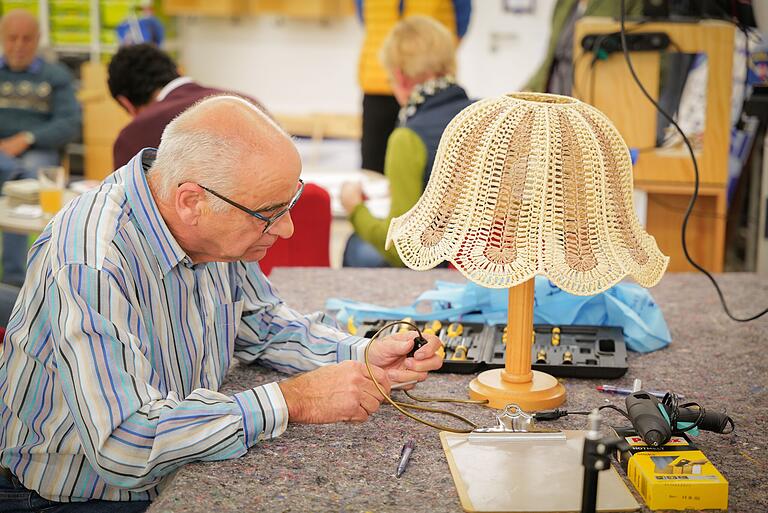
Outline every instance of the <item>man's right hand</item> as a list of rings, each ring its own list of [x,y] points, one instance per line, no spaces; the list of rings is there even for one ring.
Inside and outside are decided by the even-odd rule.
[[[384,398],[378,391],[369,376],[364,363],[355,361],[346,361],[338,364],[322,367],[315,370],[278,383],[280,387],[289,410],[289,422],[304,423],[329,423],[341,421],[363,422],[378,409]],[[385,392],[390,394],[390,382],[385,371],[372,365],[374,376]]]

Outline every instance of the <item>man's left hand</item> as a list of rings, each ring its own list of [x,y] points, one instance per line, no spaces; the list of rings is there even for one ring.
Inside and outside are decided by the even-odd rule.
[[[30,146],[24,133],[18,133],[10,137],[0,140],[0,151],[12,157],[17,157],[26,151]]]
[[[387,371],[391,383],[402,383],[412,381],[424,381],[427,376],[427,372],[438,369],[442,366],[443,358],[436,353],[443,345],[437,336],[429,334],[422,335],[429,342],[414,353],[414,357],[407,357],[414,344],[414,338],[418,335],[414,330],[403,333],[398,333],[375,341],[369,352],[369,363]],[[411,389],[413,385],[404,387],[404,389]]]

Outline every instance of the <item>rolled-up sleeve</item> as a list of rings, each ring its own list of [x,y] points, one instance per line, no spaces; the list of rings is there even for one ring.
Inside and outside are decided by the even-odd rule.
[[[350,335],[339,330],[332,318],[321,312],[306,315],[289,308],[275,293],[269,281],[255,265],[240,263],[238,267],[238,276],[242,290],[243,312],[235,346],[235,356],[246,362],[258,361],[262,364],[287,373],[298,373],[346,360],[362,360],[368,339]]]

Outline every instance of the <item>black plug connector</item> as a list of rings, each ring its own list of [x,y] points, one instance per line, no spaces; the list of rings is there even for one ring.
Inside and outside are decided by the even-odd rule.
[[[537,412],[533,415],[534,419],[538,421],[545,421],[556,420],[563,417],[568,415],[568,411],[564,409],[559,409],[548,410]]]
[[[420,335],[419,335],[413,339],[414,344],[412,350],[408,353],[407,357],[413,357],[416,351],[428,343],[428,342],[425,338]]]

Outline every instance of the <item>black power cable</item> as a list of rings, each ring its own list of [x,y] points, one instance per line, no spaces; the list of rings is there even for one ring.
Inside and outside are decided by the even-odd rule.
[[[706,276],[714,287],[724,310],[728,317],[737,322],[748,322],[759,318],[768,313],[768,308],[754,315],[744,318],[737,317],[732,314],[727,304],[723,293],[715,278],[702,266],[693,260],[689,252],[686,239],[687,226],[699,194],[700,180],[698,164],[692,145],[684,132],[676,122],[650,95],[635,72],[627,46],[626,38],[625,23],[626,14],[625,7],[626,0],[621,0],[620,27],[620,35],[624,57],[632,77],[644,95],[654,106],[657,110],[681,135],[690,155],[694,170],[694,189],[688,206],[685,213],[682,226],[682,248],[687,261],[695,268]]]

